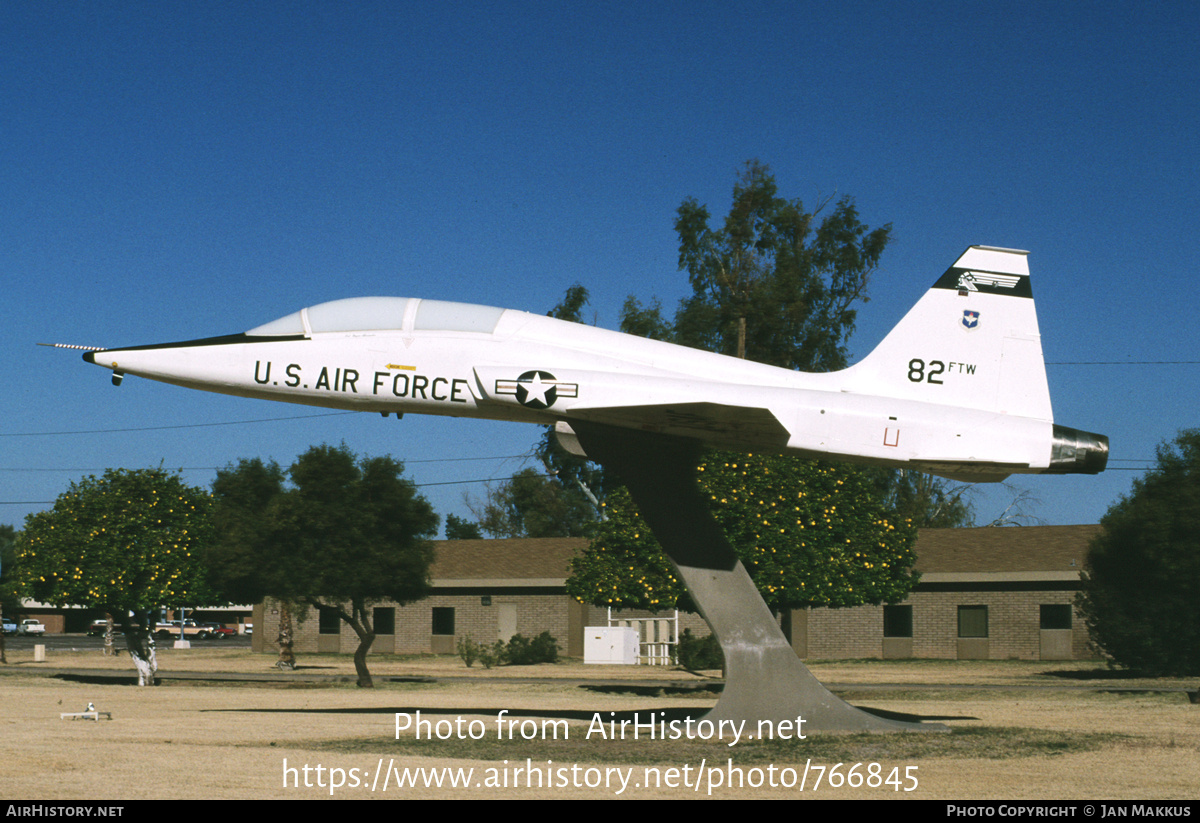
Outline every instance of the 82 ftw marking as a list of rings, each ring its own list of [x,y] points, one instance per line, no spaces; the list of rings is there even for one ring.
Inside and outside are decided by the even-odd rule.
[[[943,376],[949,374],[960,374],[975,375],[976,365],[953,362],[946,363],[940,360],[931,360],[927,362],[919,358],[914,358],[909,361],[907,375],[910,382],[918,383],[943,384]]]

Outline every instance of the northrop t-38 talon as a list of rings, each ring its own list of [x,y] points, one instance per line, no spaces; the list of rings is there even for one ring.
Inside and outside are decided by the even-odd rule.
[[[84,360],[111,369],[116,384],[127,374],[208,391],[348,410],[449,415],[555,425],[563,445],[582,454],[575,429],[649,432],[730,449],[784,452],[915,469],[963,481],[998,481],[1013,473],[1099,473],[1107,464],[1108,438],[1054,424],[1025,252],[973,245],[955,262],[869,356],[845,370],[829,373],[802,373],[513,310],[441,301],[388,297],[351,298],[315,305],[239,334],[181,342],[86,351]]]
[[[345,299],[309,307],[241,334],[175,343],[86,351],[83,359],[112,370],[114,384],[129,374],[202,390],[333,408],[401,414],[408,412],[554,424],[563,445],[621,474],[633,498],[723,648],[726,673],[721,699],[705,718],[716,722],[799,721],[807,731],[842,730],[899,731],[932,727],[877,717],[850,706],[825,689],[800,662],[711,513],[693,477],[700,445],[821,457],[916,469],[963,481],[998,481],[1013,473],[1099,473],[1107,463],[1107,437],[1054,425],[1026,259],[1024,252],[973,245],[963,254],[868,357],[846,370],[820,374],[802,373],[512,310],[429,300],[382,297]]]

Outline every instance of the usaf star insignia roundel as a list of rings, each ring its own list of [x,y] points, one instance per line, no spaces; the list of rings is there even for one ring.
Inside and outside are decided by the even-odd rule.
[[[525,372],[518,377],[516,389],[516,396],[519,403],[527,407],[537,409],[543,409],[553,405],[557,398],[557,385],[553,375],[544,371],[536,370]]]
[[[531,370],[523,373],[515,380],[497,380],[496,385],[496,394],[515,396],[517,402],[528,408],[540,410],[552,406],[559,397],[577,397],[578,384],[558,381],[552,373],[541,370]]]

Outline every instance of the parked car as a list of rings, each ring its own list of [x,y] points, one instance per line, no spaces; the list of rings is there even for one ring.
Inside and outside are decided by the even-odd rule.
[[[108,621],[105,619],[93,620],[87,632],[88,636],[103,636],[107,630]],[[114,635],[124,633],[120,625],[114,620],[113,629]]]
[[[46,632],[45,626],[35,619],[29,618],[21,621],[17,629],[17,634],[22,635],[40,635]]]
[[[208,630],[210,636],[217,639],[221,639],[237,635],[237,631],[220,623],[210,622],[199,624]]]
[[[16,635],[18,628],[17,623],[9,618],[3,618],[1,632],[6,635]]]
[[[180,620],[165,622],[159,622],[155,630],[156,636],[160,638],[178,638],[180,634]],[[183,622],[183,636],[188,637],[194,637],[202,639],[209,637],[210,633],[206,627],[199,625],[194,621],[189,619]]]

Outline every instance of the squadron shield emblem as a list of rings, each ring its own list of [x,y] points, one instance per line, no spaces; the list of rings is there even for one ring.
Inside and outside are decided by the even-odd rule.
[[[964,310],[961,322],[963,327],[968,330],[972,330],[978,327],[980,315],[978,311]]]

